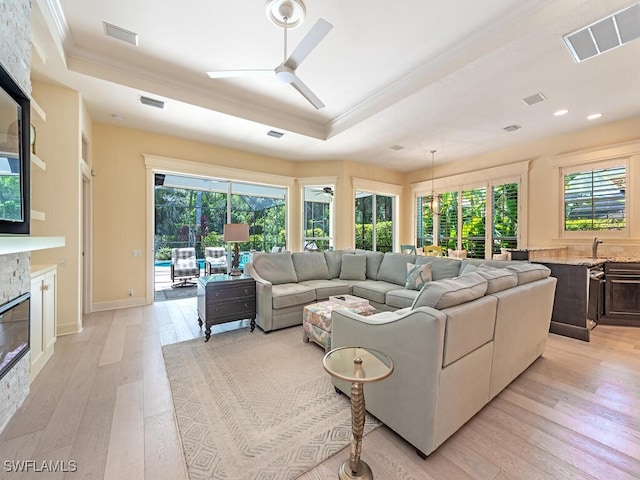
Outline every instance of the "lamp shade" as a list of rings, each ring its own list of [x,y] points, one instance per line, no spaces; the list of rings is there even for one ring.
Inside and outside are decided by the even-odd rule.
[[[244,242],[249,241],[249,224],[225,224],[223,232],[225,242]]]

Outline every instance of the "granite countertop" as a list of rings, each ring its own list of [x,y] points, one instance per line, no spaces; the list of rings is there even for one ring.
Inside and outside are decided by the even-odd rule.
[[[609,262],[618,262],[625,263],[640,262],[640,258],[636,257],[618,257],[602,258],[580,257],[558,258],[547,258],[541,257],[530,261],[536,263],[547,263],[573,265],[583,265],[588,267],[592,267]]]

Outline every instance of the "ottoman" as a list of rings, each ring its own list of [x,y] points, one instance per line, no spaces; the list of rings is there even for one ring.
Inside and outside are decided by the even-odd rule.
[[[333,310],[340,309],[347,310],[365,316],[369,316],[376,313],[376,309],[367,303],[353,307],[349,307],[332,301],[325,301],[305,306],[303,312],[303,340],[306,344],[310,339],[324,348],[328,352],[331,348],[331,314]]]

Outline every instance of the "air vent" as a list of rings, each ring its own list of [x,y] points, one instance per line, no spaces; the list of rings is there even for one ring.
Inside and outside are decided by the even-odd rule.
[[[515,124],[503,128],[505,131],[510,132],[514,132],[522,128],[520,125]]]
[[[603,53],[640,37],[640,3],[635,4],[564,36],[562,36],[575,61],[580,62]]]
[[[530,106],[544,101],[546,100],[546,97],[541,93],[537,93],[535,94],[527,97],[523,99],[523,102]]]
[[[399,145],[397,144],[390,147],[389,148],[396,151],[399,151],[405,148],[403,145]]]
[[[111,37],[125,42],[138,47],[138,34],[125,29],[106,22],[103,22],[105,34]]]
[[[271,130],[267,132],[267,136],[273,137],[276,138],[281,138],[284,134],[284,133],[273,130]]]
[[[145,105],[161,109],[165,109],[165,102],[163,101],[144,96],[141,95],[139,98],[140,102]]]

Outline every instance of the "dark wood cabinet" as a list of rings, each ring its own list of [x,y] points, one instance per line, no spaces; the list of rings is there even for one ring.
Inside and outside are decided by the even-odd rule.
[[[600,323],[624,325],[640,325],[640,263],[626,263],[610,262],[605,265],[605,275],[606,279],[605,292],[605,317]]]
[[[199,325],[206,324],[205,341],[208,341],[211,335],[211,326],[214,325],[238,320],[251,319],[251,331],[255,329],[256,307],[256,287],[255,280],[249,276],[244,275],[238,276],[231,276],[224,274],[219,274],[199,278],[197,295],[198,317]]]

